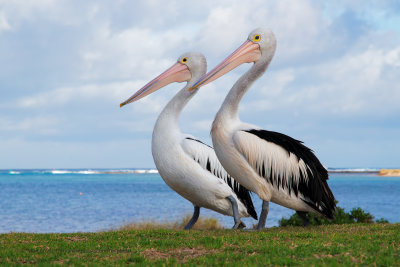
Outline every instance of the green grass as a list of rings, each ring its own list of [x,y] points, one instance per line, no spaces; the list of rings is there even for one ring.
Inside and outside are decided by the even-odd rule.
[[[136,230],[123,230],[94,233],[56,234],[37,234],[13,233],[0,235],[0,265],[21,264],[32,264],[45,265],[49,264],[98,265],[119,265],[123,264],[152,265],[175,265],[182,264],[193,265],[197,264],[219,266],[272,265],[331,266],[363,265],[392,266],[400,266],[400,224],[351,224],[347,225],[332,225],[314,226],[309,228],[297,227],[291,227],[271,228],[261,232],[256,232],[225,230],[194,230],[188,231],[164,229]]]

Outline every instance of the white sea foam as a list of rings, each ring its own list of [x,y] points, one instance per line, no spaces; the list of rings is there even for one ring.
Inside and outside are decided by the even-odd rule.
[[[107,170],[103,169],[91,170],[93,169],[83,170],[59,170],[53,169],[55,170],[47,170],[41,171],[41,173],[62,174],[83,174],[87,175],[96,174],[157,174],[159,170],[155,169],[111,169]]]
[[[90,170],[86,170],[82,171],[78,171],[74,173],[81,174],[98,174],[102,173],[102,172]],[[73,173],[75,172],[70,172]]]
[[[50,173],[55,174],[65,174],[72,173],[70,171],[62,170],[54,170],[50,171]]]
[[[6,173],[11,175],[32,174],[37,174],[58,175],[72,174],[83,175],[109,174],[157,174],[159,170],[155,169],[135,169],[130,169],[29,169],[7,170],[0,170],[0,173]]]
[[[379,169],[371,168],[328,168],[328,171],[334,173],[364,173],[379,172]]]

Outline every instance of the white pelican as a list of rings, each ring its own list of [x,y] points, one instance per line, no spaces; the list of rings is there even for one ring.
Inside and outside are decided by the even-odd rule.
[[[248,190],[237,183],[223,168],[217,158],[213,149],[190,135],[181,133],[178,124],[179,115],[186,104],[195,94],[198,90],[187,91],[191,86],[205,74],[207,66],[205,57],[199,53],[186,53],[179,57],[178,62],[147,84],[119,106],[136,101],[173,82],[187,82],[186,86],[178,92],[162,111],[158,118],[153,131],[152,142],[152,152],[155,163],[160,175],[169,186],[179,194],[194,204],[194,214],[184,229],[190,229],[196,222],[199,216],[200,207],[204,207],[226,215],[233,216],[235,222],[234,229],[246,227],[239,217],[251,217],[258,219]]]
[[[236,82],[226,97],[216,116],[211,129],[212,140],[218,159],[229,174],[234,177],[241,185],[254,192],[264,201],[257,228],[260,229],[264,227],[269,208],[269,201],[296,210],[303,220],[304,224],[308,226],[306,212],[313,212],[332,218],[336,206],[334,197],[327,183],[328,175],[327,171],[322,165],[311,149],[304,146],[302,142],[280,133],[264,130],[256,126],[241,122],[238,116],[238,106],[243,96],[254,82],[263,75],[272,59],[276,48],[276,40],[271,30],[257,29],[250,33],[248,39],[235,51],[188,90],[193,90],[213,81],[241,64],[254,62],[253,66]]]

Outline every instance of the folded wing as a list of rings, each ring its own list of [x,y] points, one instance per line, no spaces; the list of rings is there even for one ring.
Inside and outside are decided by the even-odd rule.
[[[327,183],[328,177],[327,171],[322,165],[311,149],[303,145],[302,142],[280,133],[270,131],[255,129],[237,131],[233,136],[233,140],[237,149],[241,153],[258,175],[265,178],[267,182],[277,189],[286,191],[288,195],[293,195],[298,197],[314,209],[329,218],[333,218],[333,213],[335,209],[335,199]]]
[[[220,163],[215,153],[213,148],[194,138],[190,137],[186,137],[182,142],[182,147],[185,152],[191,157],[203,168],[213,174],[216,178],[221,179],[232,189],[238,198],[244,205],[246,208],[248,213],[255,219],[257,219],[257,214],[254,208],[250,194],[250,192],[231,177],[225,170]]]

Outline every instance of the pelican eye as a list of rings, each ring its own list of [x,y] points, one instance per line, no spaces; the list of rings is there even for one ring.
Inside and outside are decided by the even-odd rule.
[[[252,40],[255,42],[259,42],[261,40],[261,36],[258,34],[257,34],[253,36]]]
[[[181,63],[186,64],[188,60],[188,59],[186,56],[184,59],[183,57],[180,61]]]

